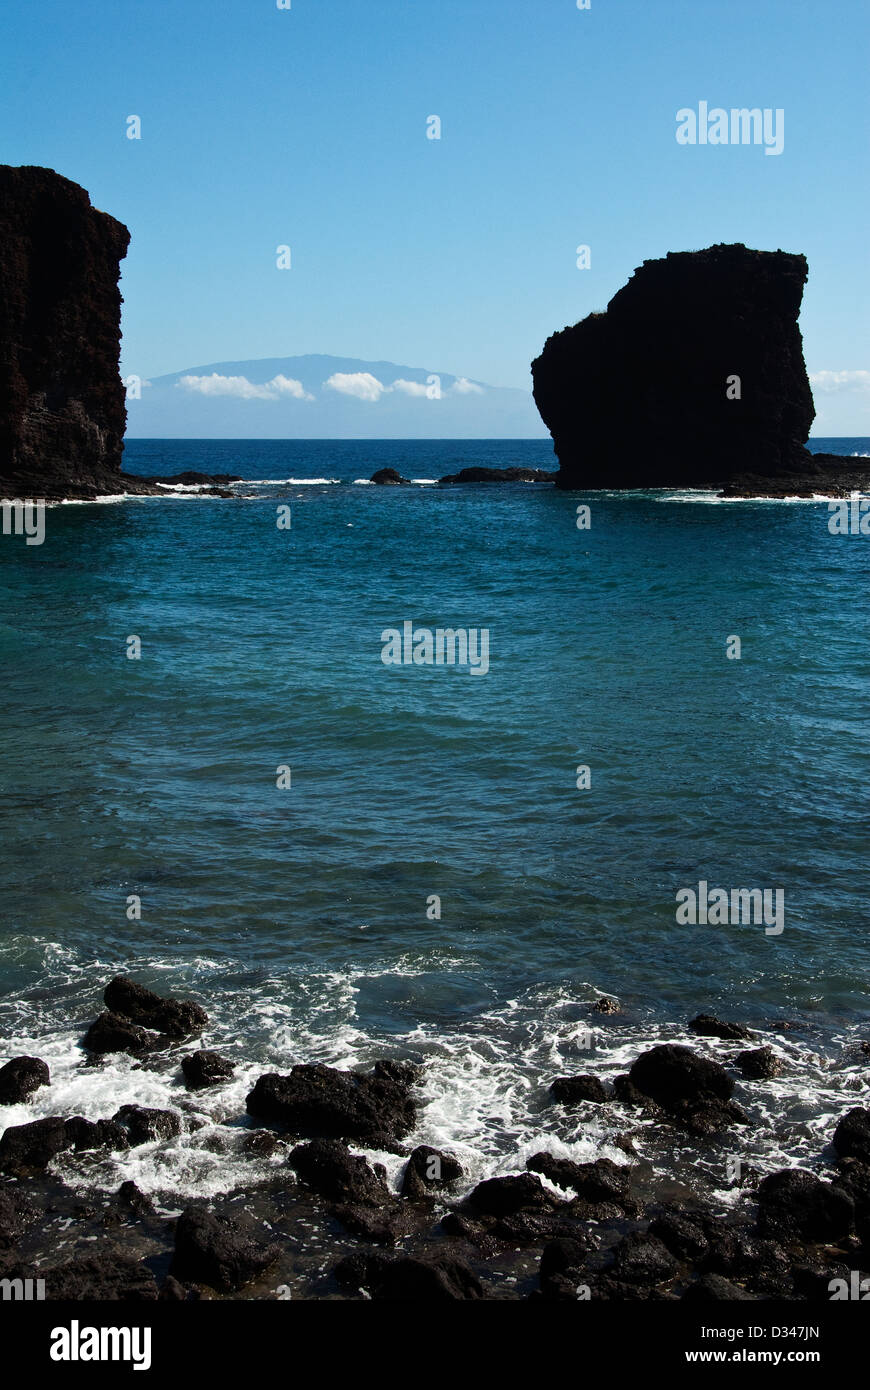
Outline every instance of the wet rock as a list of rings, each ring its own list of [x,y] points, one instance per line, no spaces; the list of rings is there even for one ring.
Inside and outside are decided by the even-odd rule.
[[[616,999],[609,997],[602,997],[597,1000],[593,1006],[593,1011],[606,1016],[612,1016],[621,1013],[621,1006]]]
[[[112,1118],[115,1123],[123,1127],[127,1134],[131,1147],[157,1140],[172,1138],[180,1134],[182,1129],[181,1120],[178,1114],[169,1110],[142,1107],[137,1105],[123,1105]]]
[[[870,1165],[870,1109],[855,1107],[841,1118],[835,1130],[833,1138],[833,1147],[840,1158],[852,1157]]]
[[[472,466],[461,469],[458,473],[440,478],[439,483],[443,485],[487,483],[545,482],[554,482],[557,476],[556,472],[522,467],[511,467],[504,469]]]
[[[46,1295],[47,1299],[92,1302],[114,1301],[139,1302],[156,1300],[158,1292],[157,1284],[153,1273],[145,1264],[129,1255],[121,1247],[109,1247],[84,1256],[79,1256],[43,1273],[46,1283]]]
[[[418,1199],[433,1196],[449,1187],[461,1178],[463,1174],[462,1166],[454,1156],[422,1144],[413,1150],[403,1176],[401,1192],[404,1197]]]
[[[492,1256],[500,1248],[499,1243],[492,1233],[492,1223],[489,1218],[474,1220],[466,1213],[455,1211],[446,1214],[441,1220],[439,1231],[451,1239],[460,1240],[476,1248],[486,1257]]]
[[[353,1204],[379,1206],[394,1200],[385,1180],[382,1167],[379,1172],[371,1168],[365,1158],[352,1154],[344,1142],[333,1139],[317,1139],[293,1149],[288,1161],[301,1181],[320,1195],[331,1201]]]
[[[27,1056],[12,1058],[0,1070],[0,1106],[24,1103],[39,1087],[50,1085],[50,1073],[47,1064],[40,1059]]]
[[[554,1279],[569,1276],[578,1276],[591,1252],[595,1247],[591,1239],[578,1235],[573,1237],[551,1240],[544,1246],[541,1257],[539,1275],[542,1287],[545,1291]]]
[[[614,1251],[614,1275],[618,1280],[633,1284],[660,1284],[673,1279],[678,1272],[678,1264],[663,1242],[654,1236],[639,1232],[632,1232],[620,1241]]]
[[[0,1170],[11,1174],[20,1175],[32,1170],[42,1170],[60,1153],[71,1146],[72,1141],[66,1129],[65,1121],[58,1117],[49,1117],[18,1126],[7,1127],[0,1139]]]
[[[758,1229],[762,1235],[787,1240],[806,1240],[815,1241],[836,1240],[850,1233],[854,1220],[854,1202],[847,1192],[822,1181],[807,1171],[800,1169],[787,1169],[768,1175],[758,1188]]]
[[[688,1214],[678,1211],[669,1211],[658,1216],[650,1223],[649,1233],[659,1239],[675,1257],[685,1262],[693,1262],[701,1259],[708,1252],[709,1246],[702,1222],[694,1220]]]
[[[754,1080],[769,1079],[780,1075],[783,1069],[783,1064],[780,1058],[776,1056],[771,1046],[767,1045],[757,1049],[742,1052],[735,1058],[735,1064],[745,1077]]]
[[[174,1276],[168,1275],[161,1286],[158,1296],[159,1301],[168,1302],[179,1302],[188,1300],[188,1291]]]
[[[269,1157],[285,1148],[285,1142],[271,1130],[256,1129],[246,1134],[242,1142],[242,1148],[245,1153],[259,1157]]]
[[[129,1140],[127,1132],[121,1125],[111,1120],[102,1119],[95,1121],[90,1121],[79,1115],[65,1120],[65,1128],[69,1143],[76,1151],[85,1151],[107,1149],[114,1151],[123,1150],[129,1148]]]
[[[348,1256],[335,1269],[335,1278],[344,1288],[367,1291],[375,1300],[411,1302],[477,1300],[484,1298],[482,1285],[466,1263],[450,1255],[438,1255],[426,1258],[379,1253]]]
[[[189,1089],[202,1089],[216,1084],[232,1077],[235,1069],[233,1063],[213,1051],[202,1050],[183,1057],[181,1065],[186,1084]]]
[[[559,1159],[545,1151],[534,1155],[527,1160],[527,1168],[530,1172],[539,1173],[561,1188],[574,1191],[583,1202],[592,1205],[609,1204],[617,1208],[620,1213],[633,1213],[636,1209],[636,1204],[630,1195],[632,1169],[627,1165],[618,1165],[607,1159],[581,1164],[565,1159]]]
[[[693,1303],[702,1303],[733,1301],[756,1301],[754,1296],[738,1285],[717,1274],[706,1274],[687,1288],[682,1297],[682,1301]]]
[[[655,1047],[637,1058],[628,1075],[628,1083],[617,1087],[619,1098],[627,1100],[630,1086],[663,1108],[672,1121],[701,1135],[714,1135],[734,1123],[748,1123],[747,1117],[731,1099],[734,1083],[720,1064],[678,1044],[666,1044]]]
[[[402,1238],[420,1232],[428,1223],[428,1218],[418,1210],[406,1204],[392,1203],[379,1207],[351,1204],[334,1206],[334,1214],[352,1234],[379,1244],[394,1244]]]
[[[37,1218],[37,1211],[27,1197],[13,1187],[0,1189],[0,1251],[4,1251],[10,1247],[14,1247],[23,1233]]]
[[[401,476],[398,471],[392,468],[383,468],[376,471],[371,477],[370,481],[375,484],[382,485],[400,485],[409,484],[409,480]]]
[[[558,1204],[556,1199],[545,1190],[539,1178],[528,1172],[523,1174],[487,1179],[478,1184],[468,1196],[463,1205],[483,1214],[500,1217],[512,1215],[517,1212],[527,1210],[551,1210]]]
[[[379,1059],[374,1062],[373,1066],[372,1075],[377,1078],[388,1080],[408,1089],[418,1083],[422,1078],[424,1069],[422,1065],[394,1059]]]
[[[758,1237],[746,1229],[730,1227],[712,1219],[707,1222],[709,1249],[702,1262],[702,1270],[731,1278],[749,1287],[751,1291],[766,1293],[772,1296],[788,1297],[791,1291],[789,1260],[781,1246],[776,1240]]]
[[[88,1029],[83,1039],[83,1045],[88,1051],[100,1055],[123,1052],[133,1055],[141,1055],[153,1049],[159,1042],[156,1036],[119,1015],[105,1010],[94,1021]]]
[[[597,1076],[586,1074],[574,1076],[558,1077],[552,1083],[548,1091],[553,1100],[564,1105],[574,1105],[584,1102],[600,1104],[606,1103],[610,1098],[609,1093]]]
[[[755,1035],[744,1026],[736,1023],[723,1021],[711,1015],[705,1014],[700,1014],[689,1021],[689,1028],[700,1036],[712,1037],[725,1040],[751,1040]]]
[[[408,1084],[384,1075],[341,1071],[321,1064],[294,1066],[289,1075],[272,1073],[261,1076],[247,1098],[247,1112],[261,1119],[281,1123],[291,1132],[302,1136],[356,1139],[373,1146],[383,1137],[400,1138],[415,1126],[416,1109]]]
[[[278,1258],[280,1247],[264,1237],[263,1227],[245,1213],[236,1216],[220,1215],[200,1207],[188,1207],[181,1213],[176,1224],[175,1247],[169,1272],[180,1281],[201,1282],[221,1292],[235,1292],[265,1271]]]
[[[138,1220],[155,1214],[154,1204],[148,1196],[141,1191],[135,1182],[128,1180],[121,1184],[115,1198],[115,1204],[122,1216],[132,1220]]]
[[[580,1214],[574,1203],[560,1203],[552,1210],[525,1209],[490,1220],[490,1234],[514,1247],[542,1244],[555,1239],[575,1237],[581,1228]],[[596,1207],[582,1212],[582,1219],[597,1219],[598,1213],[604,1211],[604,1207]],[[614,1206],[604,1218],[620,1219],[624,1213]]]
[[[205,1010],[191,1000],[164,999],[125,976],[116,976],[109,983],[104,992],[104,1001],[109,1011],[146,1028],[177,1038],[181,1038],[200,1030],[208,1024],[208,1016]]]

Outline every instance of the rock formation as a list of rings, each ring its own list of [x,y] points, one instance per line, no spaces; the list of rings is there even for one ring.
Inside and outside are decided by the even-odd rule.
[[[733,495],[753,488],[767,492],[812,490],[815,475],[832,486],[831,470],[856,469],[851,461],[810,453],[804,448],[815,413],[803,356],[798,317],[808,267],[803,255],[751,250],[737,243],[645,261],[602,312],[552,335],[532,365],[535,401],[552,436],[561,467],[556,483],[564,488],[728,487]]]
[[[85,190],[47,168],[0,166],[0,495],[14,497],[86,496],[121,489],[120,471],[126,416],[124,387],[119,376],[120,315],[119,266],[129,244],[129,231],[119,221],[93,208]]]

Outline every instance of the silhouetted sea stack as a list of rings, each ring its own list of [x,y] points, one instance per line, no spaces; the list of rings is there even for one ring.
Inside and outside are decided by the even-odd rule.
[[[0,167],[0,496],[56,498],[122,491],[120,472],[126,416],[125,391],[119,375],[121,296],[118,287],[120,263],[129,245],[129,231],[118,220],[92,207],[87,191],[45,167]]]
[[[535,401],[552,437],[561,466],[556,483],[563,488],[727,487],[732,493],[837,490],[868,477],[866,464],[811,453],[804,448],[815,414],[797,320],[808,269],[804,255],[752,250],[736,243],[645,261],[606,308],[551,336],[532,366]]]

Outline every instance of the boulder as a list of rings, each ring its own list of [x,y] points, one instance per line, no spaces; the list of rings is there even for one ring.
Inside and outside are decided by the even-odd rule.
[[[689,1028],[700,1036],[712,1037],[724,1040],[735,1040],[739,1041],[752,1039],[755,1035],[743,1025],[731,1022],[726,1022],[707,1014],[699,1014],[689,1022]]]
[[[316,1139],[294,1149],[288,1161],[302,1182],[322,1196],[334,1202],[379,1206],[392,1201],[393,1196],[386,1184],[381,1167],[379,1172],[371,1168],[364,1157],[352,1154],[343,1141],[332,1139]]]
[[[418,1199],[434,1196],[448,1188],[463,1176],[463,1168],[457,1159],[451,1155],[422,1144],[413,1150],[403,1176],[401,1192],[404,1197]]]
[[[366,1291],[375,1300],[412,1302],[478,1300],[484,1297],[480,1282],[465,1262],[452,1256],[439,1254],[425,1258],[380,1253],[352,1256],[344,1258],[335,1269],[336,1280],[345,1288]]]
[[[90,1052],[101,1055],[119,1052],[140,1055],[152,1050],[158,1041],[155,1035],[136,1025],[120,1015],[104,1010],[89,1027],[83,1039],[83,1046]]]
[[[23,1232],[37,1219],[37,1212],[26,1196],[16,1189],[13,1184],[8,1187],[0,1187],[0,1252],[16,1246]]]
[[[832,1140],[834,1149],[840,1158],[852,1157],[870,1165],[870,1109],[855,1106],[843,1116],[838,1123]]]
[[[370,480],[372,483],[380,485],[401,485],[408,484],[409,480],[401,476],[398,471],[392,468],[383,468],[376,471],[372,476]]]
[[[678,1272],[678,1264],[664,1243],[656,1237],[647,1233],[633,1232],[623,1238],[614,1249],[613,1275],[620,1281],[635,1284],[659,1284],[673,1279]]]
[[[550,1084],[549,1092],[552,1099],[558,1103],[571,1106],[586,1102],[598,1104],[606,1103],[610,1098],[609,1092],[597,1076],[586,1074],[562,1077],[556,1079]]]
[[[39,1088],[50,1084],[50,1073],[47,1064],[40,1059],[27,1056],[12,1058],[0,1070],[0,1105],[9,1105],[23,1103]]]
[[[0,1138],[0,1170],[15,1175],[23,1174],[31,1170],[43,1170],[59,1153],[72,1146],[72,1140],[66,1128],[65,1121],[59,1117],[49,1117],[22,1125],[8,1127]]]
[[[180,1281],[201,1282],[221,1292],[236,1292],[264,1272],[279,1256],[280,1246],[263,1238],[263,1227],[246,1214],[236,1216],[220,1215],[200,1207],[186,1207],[176,1222],[175,1246],[170,1268],[171,1275]]]
[[[752,1080],[760,1080],[769,1079],[780,1075],[783,1069],[783,1064],[781,1060],[773,1051],[772,1047],[768,1045],[757,1049],[740,1052],[735,1060],[735,1064],[745,1077]]]
[[[100,1150],[104,1148],[115,1151],[127,1149],[130,1143],[127,1132],[122,1125],[112,1120],[101,1119],[96,1121],[90,1121],[80,1115],[65,1120],[65,1130],[71,1147],[78,1151]]]
[[[504,469],[474,466],[461,469],[457,474],[446,475],[439,479],[441,485],[472,484],[486,483],[491,484],[524,482],[551,483],[556,479],[557,472],[523,467],[511,467]]]
[[[587,1163],[576,1163],[570,1160],[557,1158],[544,1150],[527,1159],[526,1167],[530,1172],[539,1173],[561,1188],[574,1191],[582,1202],[595,1206],[604,1204],[613,1206],[626,1213],[634,1212],[636,1205],[630,1195],[632,1169],[627,1165],[619,1165],[606,1158]]]
[[[188,1055],[182,1058],[181,1067],[188,1089],[202,1089],[219,1083],[232,1077],[235,1069],[233,1063],[213,1051],[203,1050]]]
[[[529,1172],[523,1174],[487,1179],[478,1184],[469,1195],[463,1205],[479,1213],[500,1217],[531,1209],[539,1211],[553,1208],[558,1205],[557,1200],[547,1192],[537,1176]]]
[[[416,1109],[408,1084],[377,1073],[345,1072],[320,1064],[294,1066],[289,1075],[273,1073],[261,1076],[247,1098],[247,1112],[260,1119],[281,1124],[289,1131],[301,1136],[355,1139],[374,1147],[380,1146],[381,1137],[400,1138],[415,1126]]]
[[[123,1128],[126,1133],[131,1147],[157,1140],[172,1138],[181,1133],[182,1126],[180,1117],[176,1112],[164,1109],[149,1108],[129,1104],[121,1107],[112,1118],[114,1123]]]
[[[164,999],[125,976],[116,976],[109,983],[104,992],[104,1001],[109,1011],[144,1027],[177,1039],[199,1031],[208,1024],[208,1016],[205,1010],[193,1001],[185,1000]]]
[[[758,1188],[758,1228],[761,1235],[783,1240],[835,1241],[849,1234],[854,1222],[854,1202],[847,1192],[821,1180],[807,1171],[800,1169],[786,1169],[767,1175]]]
[[[158,1288],[154,1274],[145,1264],[119,1247],[109,1247],[84,1256],[79,1255],[49,1270],[42,1271],[46,1282],[46,1295],[48,1299],[76,1302],[103,1302],[107,1301],[148,1302],[157,1300]]]

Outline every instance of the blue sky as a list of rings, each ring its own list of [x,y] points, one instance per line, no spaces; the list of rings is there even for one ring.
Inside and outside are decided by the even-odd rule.
[[[870,15],[866,0],[596,0],[583,12],[573,0],[294,0],[287,11],[271,0],[44,0],[5,8],[0,161],[51,166],[88,189],[95,204],[123,220],[133,233],[121,284],[125,298],[123,369],[148,378],[215,361],[321,353],[398,362],[513,387],[529,387],[529,364],[549,333],[603,306],[643,259],[723,241],[805,252],[811,265],[802,318],[808,368],[816,377],[817,434],[870,434],[870,280],[867,267]],[[778,157],[757,146],[679,146],[675,112],[703,100],[715,105],[784,108],[786,144]],[[291,246],[292,270],[276,269],[276,247]],[[577,270],[575,247],[590,245],[592,269]],[[128,115],[142,118],[142,140],[126,139]],[[441,141],[426,139],[427,116],[442,120]]]

